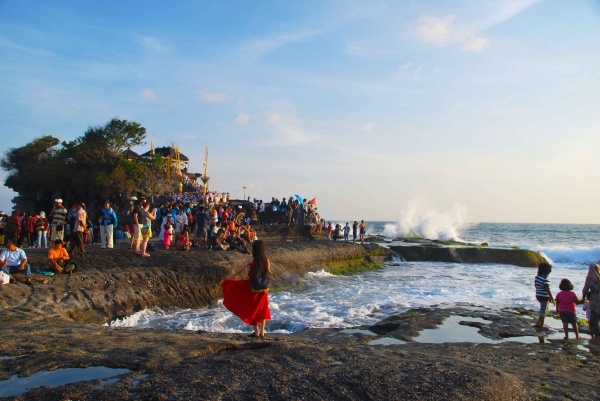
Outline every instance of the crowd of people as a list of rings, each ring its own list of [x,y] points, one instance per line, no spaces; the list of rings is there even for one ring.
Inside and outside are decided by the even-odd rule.
[[[85,244],[97,242],[101,248],[113,249],[115,233],[117,238],[129,237],[129,247],[143,257],[149,257],[149,238],[157,236],[167,250],[173,246],[178,250],[189,251],[192,246],[218,251],[233,250],[249,254],[249,244],[253,252],[241,269],[223,283],[224,305],[248,323],[255,326],[254,336],[264,336],[265,320],[270,318],[266,290],[252,287],[259,278],[252,278],[255,272],[260,271],[263,281],[270,277],[270,263],[266,257],[264,243],[258,239],[251,225],[310,225],[310,234],[321,234],[325,224],[313,203],[294,198],[272,199],[268,207],[259,199],[236,205],[230,203],[229,194],[212,192],[205,196],[184,194],[170,196],[166,204],[155,207],[144,197],[132,198],[130,204],[120,213],[124,224],[119,225],[119,216],[107,200],[97,214],[93,225],[83,202],[73,202],[69,211],[64,207],[62,199],[56,199],[54,206],[48,214],[42,211],[37,214],[14,211],[9,217],[0,211],[0,243],[7,246],[0,254],[1,282],[7,277],[14,283],[13,274],[24,273],[26,284],[32,285],[32,271],[23,248],[50,248],[48,252],[46,270],[58,274],[71,274],[78,265],[71,259],[74,254],[85,255]],[[564,326],[565,339],[569,338],[567,326],[571,325],[576,338],[580,338],[575,306],[583,303],[587,316],[592,338],[600,339],[600,267],[596,264],[590,265],[581,300],[573,291],[573,285],[567,278],[561,281],[558,294],[554,297],[550,289],[550,264],[541,263],[535,278],[536,297],[541,306],[536,328],[545,331],[544,320],[550,304],[555,304]],[[355,244],[357,237],[364,244],[367,224],[363,221],[332,225],[331,221],[327,227],[329,240],[350,242],[350,231]],[[244,280],[231,280],[247,268],[250,276]],[[34,279],[46,284],[47,278]],[[38,273],[45,273],[37,268]]]

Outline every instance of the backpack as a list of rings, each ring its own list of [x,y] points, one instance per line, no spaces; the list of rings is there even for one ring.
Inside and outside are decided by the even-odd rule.
[[[270,283],[270,278],[268,277],[261,276],[259,268],[256,263],[252,271],[251,282],[251,287],[254,292],[262,292],[269,289]]]
[[[39,231],[43,231],[44,229],[44,221],[40,218],[36,221],[35,226],[35,230]]]

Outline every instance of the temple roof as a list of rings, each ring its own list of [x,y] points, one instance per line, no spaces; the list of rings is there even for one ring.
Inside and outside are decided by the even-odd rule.
[[[176,153],[173,147],[159,147],[159,148],[155,148],[155,153],[160,154],[164,157],[168,157],[175,158]],[[179,153],[179,159],[182,161],[189,161],[189,158],[180,152]],[[141,155],[143,157],[147,157],[151,155],[150,151],[147,152]]]

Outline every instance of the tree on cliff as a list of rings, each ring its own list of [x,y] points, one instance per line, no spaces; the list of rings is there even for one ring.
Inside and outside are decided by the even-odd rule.
[[[61,197],[73,200],[78,198],[85,201],[94,209],[97,202],[107,198],[120,201],[137,192],[151,193],[164,176],[165,164],[164,158],[159,155],[143,162],[130,161],[124,157],[124,153],[128,148],[145,144],[146,129],[138,123],[125,120],[114,119],[102,126],[89,127],[83,135],[70,142],[65,142],[51,136],[38,138],[22,147],[8,149],[0,160],[0,167],[9,173],[5,185],[20,194],[15,200],[27,209],[47,208],[55,197]]]

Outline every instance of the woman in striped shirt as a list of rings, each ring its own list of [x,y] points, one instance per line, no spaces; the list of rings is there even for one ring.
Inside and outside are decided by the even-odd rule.
[[[540,304],[539,316],[535,328],[542,330],[546,330],[544,323],[545,317],[548,311],[549,302],[550,303],[554,304],[554,300],[550,288],[550,283],[548,276],[551,271],[551,265],[547,263],[540,263],[537,274],[535,278],[536,298]]]

